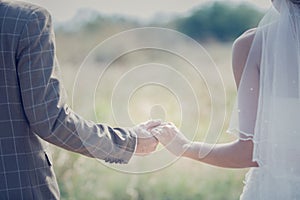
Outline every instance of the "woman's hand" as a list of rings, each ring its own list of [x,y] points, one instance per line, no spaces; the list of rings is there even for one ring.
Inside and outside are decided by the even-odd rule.
[[[180,156],[183,155],[191,143],[177,128],[173,123],[162,123],[161,125],[151,130],[151,133],[157,138],[159,142],[167,148],[170,152],[176,156]]]

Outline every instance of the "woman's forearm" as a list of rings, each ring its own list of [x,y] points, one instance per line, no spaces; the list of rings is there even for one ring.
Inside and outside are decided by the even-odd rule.
[[[220,144],[215,145],[198,142],[193,142],[187,149],[183,156],[206,163],[212,165],[221,167],[232,168],[240,168],[257,167],[258,165],[257,163],[252,161],[253,143],[251,140],[246,141],[238,140],[232,143]]]

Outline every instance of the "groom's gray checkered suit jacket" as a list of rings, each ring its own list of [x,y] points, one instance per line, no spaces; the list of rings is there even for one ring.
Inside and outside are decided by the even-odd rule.
[[[131,131],[118,128],[113,129],[107,126],[86,121],[74,113],[65,103],[62,97],[63,91],[57,75],[57,65],[55,59],[55,53],[54,38],[50,16],[47,11],[39,7],[25,3],[0,0],[0,199],[39,199],[59,199],[59,192],[50,160],[40,139],[42,139],[68,150],[92,157],[103,159],[109,162],[127,163],[131,157],[136,143],[136,138]]]

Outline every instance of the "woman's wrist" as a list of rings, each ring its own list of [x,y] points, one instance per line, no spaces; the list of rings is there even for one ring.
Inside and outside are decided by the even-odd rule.
[[[204,143],[200,142],[190,142],[187,147],[186,150],[182,156],[185,157],[193,159],[200,161],[203,161],[208,154],[209,153],[207,148],[206,147]]]
[[[184,144],[184,151],[182,155],[183,157],[192,158],[192,156],[194,153],[194,142],[189,141],[185,146]]]

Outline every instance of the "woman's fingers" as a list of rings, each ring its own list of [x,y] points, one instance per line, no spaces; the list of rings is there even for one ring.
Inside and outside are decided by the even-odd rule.
[[[161,136],[161,128],[157,127],[151,130],[151,134],[159,140],[159,139]]]
[[[169,127],[167,127],[162,125],[157,127],[153,129],[152,128],[151,135],[152,133],[154,137],[158,139],[158,141],[164,145],[166,145],[176,137],[176,134],[171,133]]]
[[[177,127],[170,123],[164,123],[166,124],[161,124],[161,125],[153,129],[152,129],[151,133],[157,138],[160,143],[166,147],[170,152],[176,156],[181,156],[185,151],[189,145],[190,142],[189,141],[177,128]]]

